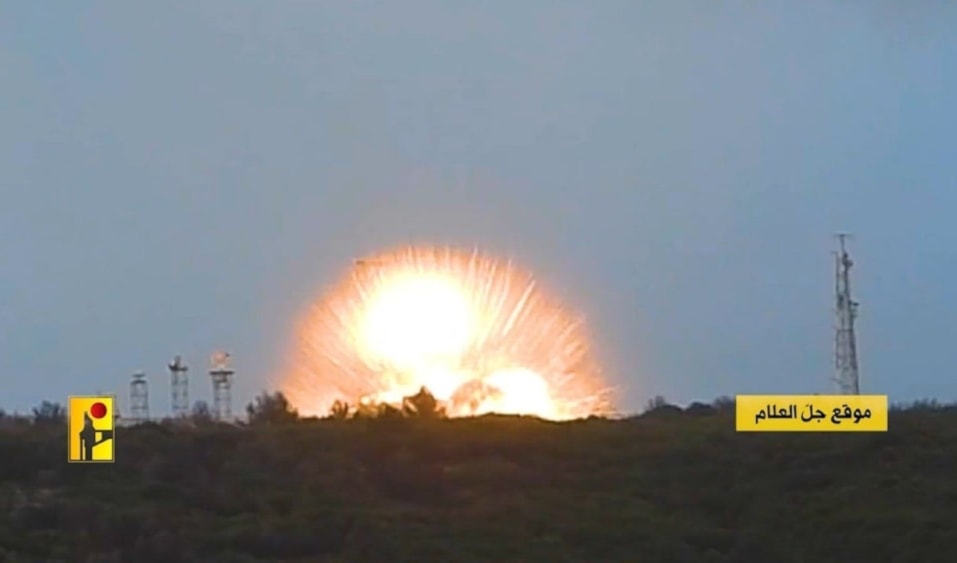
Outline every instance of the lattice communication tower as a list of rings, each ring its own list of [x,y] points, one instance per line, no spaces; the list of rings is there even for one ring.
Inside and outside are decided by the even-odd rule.
[[[188,374],[188,368],[178,354],[168,366],[170,372],[171,382],[171,409],[173,417],[185,417],[189,415]]]
[[[849,235],[843,234],[838,235],[840,248],[836,255],[836,288],[835,366],[836,370],[835,380],[843,394],[856,395],[860,394],[859,369],[858,363],[855,324],[859,304],[853,300],[851,295],[850,272],[853,263],[846,249],[845,242]]]
[[[226,421],[232,418],[231,407],[231,388],[234,371],[229,365],[231,356],[226,352],[217,352],[212,356],[209,374],[212,380],[214,405],[213,406],[213,414],[216,420],[222,421]]]
[[[131,378],[130,387],[130,410],[131,418],[135,423],[149,421],[149,409],[148,386],[145,372],[140,371],[133,374]]]

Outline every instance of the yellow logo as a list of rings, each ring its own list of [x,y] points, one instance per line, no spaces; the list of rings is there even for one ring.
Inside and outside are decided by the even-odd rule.
[[[743,432],[886,432],[888,428],[888,399],[886,395],[742,395],[736,397],[736,431]]]
[[[114,396],[70,396],[68,404],[68,461],[79,463],[107,463],[114,462],[115,441],[114,436]]]

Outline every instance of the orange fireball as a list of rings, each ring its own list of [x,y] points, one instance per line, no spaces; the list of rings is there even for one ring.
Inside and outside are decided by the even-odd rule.
[[[305,414],[326,414],[333,401],[398,403],[424,386],[442,403],[450,416],[468,416],[489,413],[524,414],[559,420],[611,413],[611,392],[603,385],[600,369],[592,354],[580,319],[541,290],[530,274],[505,261],[471,251],[442,248],[410,247],[357,260],[351,271],[307,312],[299,326],[291,356],[293,361],[280,386],[295,407]]]

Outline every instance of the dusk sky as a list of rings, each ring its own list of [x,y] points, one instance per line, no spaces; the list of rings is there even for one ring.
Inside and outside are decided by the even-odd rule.
[[[233,353],[237,373],[234,412],[276,381],[297,315],[361,255],[415,240],[480,247],[531,268],[548,287],[584,314],[623,411],[637,411],[655,394],[681,404],[733,394],[833,392],[833,233],[852,232],[863,392],[890,395],[892,401],[957,398],[957,48],[957,4],[942,1],[754,2],[611,1],[445,2],[194,1],[185,2],[1,2],[0,24],[0,409],[26,411],[44,399],[65,403],[67,395],[115,391],[125,406],[130,373],[142,369],[151,377],[151,412],[169,412],[167,361],[181,353],[192,367],[191,399],[209,400],[208,355],[220,347]]]

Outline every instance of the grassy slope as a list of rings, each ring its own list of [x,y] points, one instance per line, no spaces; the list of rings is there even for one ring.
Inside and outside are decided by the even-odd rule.
[[[951,410],[893,412],[887,434],[734,434],[731,414],[650,416],[620,421],[595,420],[561,424],[501,417],[445,421],[305,421],[288,426],[249,428],[212,427],[187,429],[150,425],[120,431],[115,465],[66,465],[63,427],[0,429],[0,561],[366,561],[872,561],[957,562],[957,412]]]

